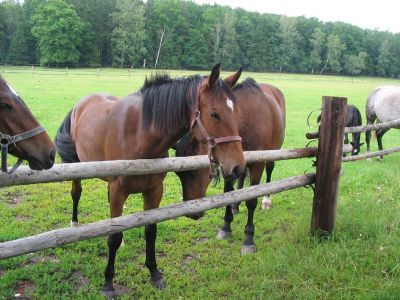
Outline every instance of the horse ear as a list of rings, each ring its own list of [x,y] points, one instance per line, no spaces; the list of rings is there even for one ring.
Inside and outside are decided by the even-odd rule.
[[[210,77],[209,76],[208,86],[211,87],[215,84],[218,79],[220,75],[220,71],[221,63],[217,63],[213,68]]]
[[[231,75],[224,79],[225,83],[226,83],[232,87],[236,84],[240,77],[242,73],[242,66],[237,72]]]

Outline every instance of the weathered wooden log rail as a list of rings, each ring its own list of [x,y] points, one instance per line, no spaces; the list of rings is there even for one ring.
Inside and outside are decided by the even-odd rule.
[[[346,127],[344,132],[347,133],[360,133],[370,131],[375,131],[381,129],[386,129],[398,127],[400,126],[400,120],[394,120],[392,121],[386,122],[360,126],[350,127]],[[319,138],[319,132],[311,132],[306,134],[307,139],[314,139]]]
[[[209,160],[207,155],[200,155],[202,156],[177,157],[154,159],[145,159],[126,161],[127,160],[104,161],[63,164],[54,165],[52,169],[40,171],[34,171],[26,167],[22,167],[12,174],[0,173],[0,187],[41,183],[58,182],[77,179],[102,178],[117,176],[146,175],[150,174],[180,171],[185,171],[206,168],[210,166]],[[315,157],[317,152],[317,148],[306,148],[283,150],[253,151],[248,151],[244,152],[245,158],[247,162],[254,162],[284,160],[300,158]]]
[[[374,157],[391,154],[396,152],[400,152],[400,147],[394,147],[390,149],[389,149],[372,152],[367,153],[355,156],[343,157],[342,160],[344,162],[360,160]]]
[[[66,228],[55,230],[40,234],[11,241],[0,243],[0,259],[4,259],[58,246],[122,231],[183,216],[225,206],[231,204],[247,200],[267,194],[272,194],[308,185],[313,184],[315,177],[314,172],[300,176],[292,177],[269,183],[257,185],[223,194],[170,205],[160,208],[150,210],[84,225],[74,228]]]

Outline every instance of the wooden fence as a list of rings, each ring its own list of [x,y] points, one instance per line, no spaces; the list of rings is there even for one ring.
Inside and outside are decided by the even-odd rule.
[[[220,207],[265,195],[310,185],[315,183],[311,225],[310,233],[326,235],[332,232],[335,222],[337,197],[342,159],[342,153],[352,151],[350,146],[343,148],[344,126],[346,98],[323,97],[321,122],[319,133],[315,134],[309,134],[308,137],[319,137],[318,148],[308,148],[284,150],[259,151],[245,152],[246,162],[269,161],[311,157],[317,157],[316,166],[316,173],[310,173],[300,176],[292,177],[223,194],[199,199],[111,219],[88,224],[75,228],[67,228],[55,230],[40,234],[11,241],[0,243],[0,259],[12,257],[83,240],[106,235],[149,224],[172,219],[181,216]],[[110,161],[55,165],[52,169],[44,171],[33,171],[27,168],[22,168],[12,174],[0,174],[0,187],[18,185],[112,176],[142,175],[172,171],[183,171],[209,167],[208,157],[204,156],[138,160],[130,161]],[[359,128],[356,130],[374,130],[374,126]],[[382,123],[378,128],[387,125]],[[376,155],[370,152],[369,156]]]

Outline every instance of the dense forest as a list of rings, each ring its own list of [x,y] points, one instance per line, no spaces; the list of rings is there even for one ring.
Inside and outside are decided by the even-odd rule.
[[[104,66],[188,69],[207,69],[216,62],[221,62],[224,69],[236,69],[241,66],[250,71],[289,72],[323,74],[368,75],[373,76],[400,77],[400,34],[364,29],[341,22],[323,22],[315,18],[291,17],[272,14],[263,14],[217,5],[199,5],[191,1],[177,0],[88,0],[26,0],[22,3],[14,0],[0,1],[0,64],[56,66]]]

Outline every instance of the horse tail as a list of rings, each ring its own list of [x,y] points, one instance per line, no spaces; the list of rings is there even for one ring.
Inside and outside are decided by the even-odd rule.
[[[58,130],[54,141],[56,149],[64,163],[69,163],[80,162],[76,150],[75,144],[72,138],[71,133],[71,119],[72,109],[67,115]]]

